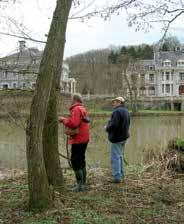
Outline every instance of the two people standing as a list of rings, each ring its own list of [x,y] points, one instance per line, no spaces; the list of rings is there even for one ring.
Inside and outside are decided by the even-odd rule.
[[[111,162],[113,179],[112,182],[115,183],[120,183],[123,179],[125,174],[124,171],[124,150],[126,141],[129,137],[130,116],[129,112],[128,111],[125,107],[124,105],[125,101],[123,97],[118,97],[112,100],[113,112],[107,126],[106,125],[106,130],[108,133],[108,138],[111,144],[110,146],[111,148]]]
[[[65,118],[60,116],[59,121],[64,124],[64,126],[74,129],[78,129],[78,131],[75,135],[71,135],[69,139],[69,144],[71,144],[71,160],[73,171],[74,169],[77,184],[75,190],[75,191],[79,192],[84,190],[86,181],[86,169],[85,154],[86,150],[89,140],[90,135],[89,132],[89,119],[88,114],[82,102],[82,98],[80,94],[76,94],[72,96],[72,101],[70,109],[70,113],[69,117]],[[113,112],[107,126],[106,125],[106,130],[108,133],[108,138],[111,144],[111,162],[113,179],[112,183],[119,183],[123,180],[124,176],[124,149],[126,141],[129,137],[130,115],[128,111],[124,106],[125,99],[121,97],[118,97],[112,100]]]

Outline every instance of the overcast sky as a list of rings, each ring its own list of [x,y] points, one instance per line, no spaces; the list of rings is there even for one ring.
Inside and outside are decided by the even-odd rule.
[[[68,24],[65,51],[65,57],[84,52],[92,49],[105,48],[113,45],[117,46],[124,45],[134,45],[144,43],[151,44],[158,41],[162,34],[159,26],[151,30],[147,34],[143,31],[135,32],[135,27],[131,28],[127,26],[126,18],[123,14],[120,16],[114,16],[109,20],[104,22],[101,18],[94,18],[83,23],[77,20],[70,20]],[[7,17],[13,18],[24,27],[24,31],[30,35],[33,38],[40,40],[46,40],[44,35],[48,32],[56,0],[23,0],[25,1],[4,8],[0,8],[0,12],[3,17],[1,17],[0,32],[7,32],[12,33],[15,29],[13,25],[9,26],[10,22],[7,21]],[[0,57],[15,52],[18,48],[18,41],[21,39],[0,35]],[[176,35],[182,43],[184,41],[184,35],[183,37],[184,30],[180,27],[184,26],[181,20],[174,24],[170,32],[171,35]],[[28,41],[27,44],[28,47],[38,47],[39,49],[43,49],[44,45]],[[99,0],[102,3],[107,0]],[[95,3],[94,7],[97,7],[97,3]],[[72,10],[72,14],[77,11]]]

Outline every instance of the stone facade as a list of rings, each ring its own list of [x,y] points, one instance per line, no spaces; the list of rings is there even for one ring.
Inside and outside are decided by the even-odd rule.
[[[40,63],[42,55],[43,52],[38,50],[37,48],[27,48],[26,45],[25,41],[19,41],[19,51],[13,54],[7,56],[3,58],[0,58],[0,89],[34,89],[35,87],[37,77]],[[69,78],[70,74],[70,70],[68,64],[65,62],[63,62],[63,66],[60,83],[61,92],[68,93],[72,94],[76,92],[76,80],[73,78]]]
[[[141,72],[137,72],[138,78],[137,89],[136,89],[138,97],[175,97],[184,96],[184,51],[180,50],[179,51],[155,52],[153,60],[143,60],[142,63],[143,68]]]

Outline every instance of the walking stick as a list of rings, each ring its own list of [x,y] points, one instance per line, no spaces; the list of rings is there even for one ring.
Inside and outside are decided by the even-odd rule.
[[[69,155],[68,142],[68,137],[67,135],[66,142],[66,147],[67,159],[69,167],[72,168],[71,160],[69,158],[70,153]]]

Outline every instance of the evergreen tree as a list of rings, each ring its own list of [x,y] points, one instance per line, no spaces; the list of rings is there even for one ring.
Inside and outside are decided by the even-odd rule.
[[[169,47],[167,43],[164,43],[160,49],[162,51],[169,51]]]
[[[141,59],[153,59],[153,47],[149,45],[148,46],[147,44],[143,46],[142,49]]]
[[[123,45],[120,51],[121,56],[122,55],[126,55],[128,52],[126,47],[124,46]]]
[[[130,46],[128,49],[128,55],[133,58],[137,58],[137,54],[134,46]]]
[[[108,61],[109,63],[116,64],[117,62],[118,57],[118,53],[117,53],[113,51],[112,50],[108,57]]]

